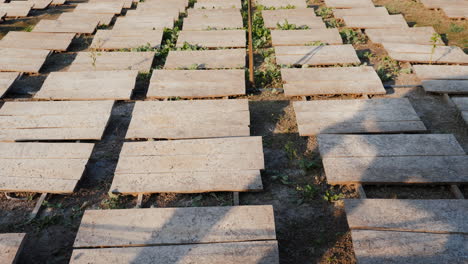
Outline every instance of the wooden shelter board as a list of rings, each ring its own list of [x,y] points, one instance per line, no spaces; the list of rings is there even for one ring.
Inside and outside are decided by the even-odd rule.
[[[215,16],[232,15],[241,14],[239,8],[234,8],[214,9],[200,9],[190,8],[186,11],[189,17],[190,16]]]
[[[165,62],[164,69],[229,69],[244,68],[246,63],[246,49],[223,49],[221,50],[209,50],[187,51],[170,51]]]
[[[298,101],[293,104],[300,136],[313,136],[319,134],[363,133],[385,133],[408,132],[421,132],[427,130],[410,103],[408,99],[404,98],[397,98],[393,99],[357,100],[328,100]]]
[[[456,106],[461,112],[462,117],[466,124],[468,125],[468,97],[451,97],[452,101],[454,102]]]
[[[188,43],[192,45],[196,45],[208,48],[242,48],[246,47],[246,35],[245,30],[222,30],[200,31],[186,31],[182,30],[179,34],[176,46],[181,47],[185,44],[183,43]]]
[[[384,47],[389,54],[389,56],[395,60],[407,62],[430,63],[443,63],[464,64],[468,64],[468,55],[464,53],[462,49],[456,46],[438,46],[434,48],[432,45],[406,44],[394,43],[382,43]]]
[[[39,91],[34,96],[35,99],[55,100],[129,100],[136,83],[138,71],[135,70],[131,71],[101,71],[79,72],[54,72],[50,73]]]
[[[123,7],[123,2],[121,1],[119,2],[97,2],[81,3],[77,4],[74,10],[74,12],[85,13],[108,14],[121,14]]]
[[[101,139],[103,133],[111,113],[113,101],[100,101],[96,102],[86,101],[69,101],[67,102],[6,102],[0,110],[0,141],[52,140],[97,140]]]
[[[0,234],[0,263],[7,264],[14,264],[17,256],[20,251],[21,251],[21,247],[25,236],[27,234],[23,233],[4,233]]]
[[[263,10],[262,15],[264,22],[264,27],[272,29],[278,28],[278,24],[283,25],[287,23],[293,25],[297,27],[307,27],[313,29],[325,29],[326,27],[321,17],[317,17],[314,12],[314,8],[309,8],[305,9],[291,9],[269,10]]]
[[[426,92],[446,94],[468,94],[468,80],[424,80],[423,79],[422,84],[423,87]]]
[[[162,17],[160,16],[170,16],[172,17],[174,21],[178,19],[180,14],[179,9],[175,7],[171,8],[162,8],[157,6],[153,7],[151,6],[147,6],[149,7],[142,8],[138,8],[134,10],[129,10],[127,11],[125,16],[127,17],[132,16],[147,16],[149,15]],[[137,5],[140,6],[140,4]]]
[[[337,28],[331,28],[329,29],[323,29],[301,30],[271,30],[272,46],[298,46],[318,44],[344,44]]]
[[[440,7],[454,5],[465,4],[466,2],[466,0],[421,0],[421,2],[426,8],[435,9],[442,8]]]
[[[47,50],[27,49],[5,48],[0,48],[0,71],[13,71],[31,73],[39,73],[42,66],[49,55],[51,51]]]
[[[194,8],[197,9],[228,9],[235,8],[239,9],[243,7],[242,6],[241,0],[199,0],[195,2]]]
[[[143,15],[137,16],[121,17],[117,18],[112,30],[126,30],[130,31],[153,30],[162,30],[166,28],[173,28],[174,22],[173,18],[169,15],[158,18],[152,15]]]
[[[348,44],[348,45],[302,46],[276,46],[275,49],[276,61],[278,65],[324,65],[347,64],[358,64],[360,61],[353,46]]]
[[[129,49],[141,47],[145,47],[149,46],[153,48],[160,47],[162,39],[163,34],[163,30],[142,30],[144,31],[136,30],[98,30],[95,35],[92,43],[90,47],[95,49],[102,50],[110,50]]]
[[[132,8],[133,2],[133,0],[90,0],[86,3],[114,3],[121,2],[122,6],[122,7],[127,9]]]
[[[79,52],[67,71],[69,72],[78,71],[102,71],[125,70],[138,70],[139,72],[146,73],[150,72],[155,53],[153,52],[83,52]]]
[[[388,16],[389,14],[386,8],[384,7],[359,7],[361,8],[340,9],[334,9],[333,12],[335,18],[339,18],[340,19],[344,17],[345,16],[370,16],[368,15],[375,16]]]
[[[411,28],[406,28],[384,29],[366,29],[365,32],[366,34],[372,42],[380,44],[385,42],[388,43],[397,43],[416,44],[431,45],[433,44],[431,39],[436,32],[432,27],[413,27]],[[439,39],[436,43],[438,45],[445,45],[443,41]]]
[[[47,20],[43,19],[39,21],[34,28],[32,32],[43,33],[66,33],[89,34],[93,34],[98,25],[98,21],[94,20],[90,20],[87,18],[79,18],[75,19],[67,19]]]
[[[6,13],[6,17],[27,17],[32,8],[33,4],[33,3],[25,1],[14,1],[10,3],[0,3],[0,12],[2,11]]]
[[[453,135],[449,134],[397,135],[323,135],[318,136],[319,147],[328,181],[329,184],[339,184],[362,183],[370,184],[405,183],[463,183],[468,181],[468,157]]]
[[[8,192],[31,192],[54,193],[72,193],[77,183],[83,175],[85,168],[95,144],[77,143],[19,143],[0,143],[0,149],[2,153],[0,156],[0,163],[2,170],[0,173],[0,190]]]
[[[206,15],[204,16],[189,16],[184,19],[183,30],[219,30],[234,29],[238,29],[243,28],[243,24],[242,17],[239,12],[239,14],[228,15],[224,15],[220,16],[221,15],[211,16]]]
[[[468,236],[457,234],[439,234],[406,232],[382,231],[366,230],[351,230],[354,251],[358,263],[363,264],[385,263],[404,264],[409,263],[416,264],[439,263],[461,263],[468,262],[468,258],[466,252],[468,252]]]
[[[454,65],[412,65],[413,70],[414,69],[415,73],[420,80],[468,80],[468,66]]]
[[[374,6],[373,2],[370,0],[325,0],[325,5],[328,7],[338,8],[345,9],[364,8],[373,8]]]
[[[0,48],[10,48],[33,49],[37,49],[57,51],[66,51],[70,45],[75,35],[74,33],[42,33],[32,32],[10,31],[0,41]]]
[[[408,24],[402,15],[398,14],[399,15],[377,16],[371,16],[373,15],[365,16],[343,16],[342,18],[346,25],[346,27],[353,28],[363,29],[386,28],[408,28]]]
[[[351,229],[379,230],[428,233],[451,233],[468,234],[468,223],[466,220],[468,217],[468,200],[414,200],[382,199],[347,199],[345,202],[345,207],[348,224]]]
[[[70,12],[66,12],[61,14],[58,18],[58,20],[69,20],[78,21],[79,23],[83,23],[80,21],[94,21],[98,22],[98,25],[110,25],[114,16],[114,14],[98,14],[90,13]]]
[[[0,72],[0,98],[5,94],[7,90],[11,87],[15,80],[16,80],[20,77],[20,73],[14,72]]]
[[[53,0],[51,4],[52,5],[56,6],[65,4],[67,1],[68,0]]]
[[[220,97],[238,95],[242,95],[246,93],[245,80],[245,71],[240,69],[230,69],[228,70],[154,70],[151,78],[147,96],[149,98],[169,98],[174,97],[191,98]]]
[[[264,6],[268,8],[273,8],[280,9],[289,7],[293,7],[299,9],[303,8],[307,8],[307,4],[305,0],[256,0],[255,2],[257,6]]]
[[[456,6],[452,6],[442,7],[442,9],[447,17],[454,19],[464,19],[468,18],[468,3],[467,1],[464,5]]]
[[[145,9],[149,10],[155,8],[166,8],[171,10],[175,8],[181,13],[185,12],[186,6],[185,2],[179,1],[169,1],[161,0],[159,1],[153,1],[139,2],[137,6],[137,9]],[[169,14],[173,14],[170,12],[166,13]]]
[[[51,5],[52,1],[53,0],[29,0],[27,1],[33,3],[32,9],[36,10],[40,10],[45,9],[50,5]]]

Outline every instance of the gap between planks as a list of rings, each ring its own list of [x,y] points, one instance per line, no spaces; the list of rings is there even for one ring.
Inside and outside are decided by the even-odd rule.
[[[35,218],[37,215],[47,195],[47,193],[42,193],[37,202],[33,210],[30,215],[30,218],[31,220]]]

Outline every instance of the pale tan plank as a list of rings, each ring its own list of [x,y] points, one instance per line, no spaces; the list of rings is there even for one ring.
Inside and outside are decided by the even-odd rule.
[[[133,1],[132,0],[128,1],[130,0],[89,0],[88,3],[121,3],[122,7],[125,8],[131,8],[133,3]]]
[[[24,143],[16,142],[18,143],[0,143],[0,159],[37,159],[39,158],[44,159],[88,159],[90,156],[95,144],[87,143]]]
[[[243,23],[241,13],[240,15],[240,11],[238,14],[214,15],[201,15],[189,16],[184,19],[183,30],[217,30],[234,29],[238,29],[243,28]]]
[[[69,72],[80,71],[101,71],[124,70],[137,70],[140,72],[146,73],[150,71],[155,53],[153,52],[83,52],[79,52],[67,71]]]
[[[467,2],[464,0],[421,0],[421,1],[426,8],[435,9],[440,8],[444,6],[456,5],[460,4],[464,4]]]
[[[468,3],[466,2],[464,3],[459,5],[447,6],[442,7],[442,9],[446,16],[453,19],[464,19],[468,18]]]
[[[91,117],[87,115],[74,115],[66,116],[62,115],[54,116],[50,115],[44,116],[35,115],[25,116],[5,116],[1,115],[0,118],[0,129],[6,130],[7,129],[23,129],[46,128],[55,128],[59,127],[64,128],[92,128],[106,121],[108,117],[104,116],[97,116]],[[24,106],[28,106],[25,103]]]
[[[297,46],[319,44],[343,44],[341,36],[336,28],[332,28],[328,29],[323,29],[301,30],[271,30],[271,34],[272,42],[273,46]]]
[[[75,35],[74,33],[45,33],[27,32],[11,31],[0,40],[0,48],[10,48],[33,49],[38,49],[60,51],[66,51],[70,45]]]
[[[127,49],[151,46],[149,47],[155,48],[160,46],[162,40],[163,30],[144,30],[140,31],[118,30],[98,30],[95,35],[92,43],[90,47],[97,49],[111,50],[122,49]]]
[[[177,47],[182,47],[184,44],[186,42],[192,45],[196,45],[209,48],[233,48],[246,47],[246,35],[245,30],[214,30],[212,31],[181,31],[178,38],[177,43]]]
[[[168,15],[158,17],[151,15],[130,16],[128,17],[125,16],[117,18],[112,30],[125,30],[130,31],[135,30],[162,30],[165,28],[173,28],[174,22],[172,16],[168,14]]]
[[[7,48],[0,48],[0,71],[14,71],[32,73],[39,73],[39,72],[47,57],[49,56],[50,52],[49,50],[42,50]]]
[[[28,0],[28,2],[33,3],[32,9],[36,10],[40,10],[45,9],[52,3],[52,0]]]
[[[152,247],[120,248],[86,249],[77,249],[73,251],[70,263],[77,264],[99,262],[104,261],[118,264],[131,263],[151,263],[156,259],[161,263],[195,264],[210,263],[236,264],[241,263],[272,264],[279,264],[278,251],[278,246],[276,241],[256,241],[254,242],[226,243],[204,244],[165,246]]]
[[[342,18],[345,16],[370,16],[368,15],[375,16],[385,16],[390,15],[385,7],[372,7],[368,6],[370,7],[362,7],[346,9],[334,9],[333,12],[335,18]]]
[[[255,1],[256,5],[268,7],[273,7],[277,9],[285,8],[288,7],[292,7],[300,9],[301,8],[307,8],[307,4],[305,0],[257,0]]]
[[[422,85],[425,91],[428,92],[436,93],[455,94],[468,94],[468,80],[423,80]]]
[[[276,240],[273,210],[272,206],[246,206],[226,207],[170,208],[100,210],[87,210],[84,214],[74,244],[74,248],[89,247],[130,246],[148,245],[185,244],[267,240]]]
[[[407,28],[408,26],[404,17],[400,14],[396,15],[380,16],[343,16],[342,20],[343,19],[347,27],[352,28],[366,29],[383,28]]]
[[[144,3],[138,3],[137,8],[134,10],[129,10],[127,11],[125,16],[146,16],[150,15],[157,16],[166,16],[170,15],[173,19],[174,21],[178,19],[179,17],[179,8],[177,7],[171,7],[149,6],[142,6]]]
[[[275,48],[276,60],[277,64],[284,65],[323,65],[346,64],[361,63],[352,45],[332,45],[330,46],[276,46]]]
[[[0,173],[0,178],[15,177],[20,181],[26,181],[31,178],[52,179],[79,180],[81,177],[87,163],[89,159],[57,159],[53,160],[49,159],[24,159],[18,158],[16,159],[0,159],[0,165],[2,169]],[[51,164],[55,164],[52,167]]]
[[[0,10],[0,19],[1,19],[3,19],[6,15],[6,11],[2,10]],[[0,24],[2,21],[0,20]]]
[[[365,33],[369,38],[372,42],[381,44],[385,42],[390,43],[398,43],[415,44],[432,45],[432,37],[436,33],[433,27],[415,27],[411,28],[399,28],[389,29],[391,28],[383,29],[366,29]],[[445,45],[443,41],[440,39],[435,43],[438,45]]]
[[[89,115],[93,114],[104,115],[110,114],[114,101],[87,101],[79,102],[69,101],[67,102],[6,102],[0,109],[0,116],[37,116],[60,115]]]
[[[176,1],[156,0],[158,1],[153,0],[151,1],[147,1],[138,3],[137,8],[138,9],[146,9],[159,8],[163,8],[172,9],[177,8],[180,13],[185,12],[185,9],[188,4],[188,1]],[[171,13],[166,13],[169,14]]]
[[[412,65],[413,68],[418,78],[422,80],[468,80],[468,66],[452,65]]]
[[[182,113],[191,113],[195,112],[212,113],[217,113],[245,111],[249,111],[248,101],[243,99],[239,99],[237,100],[214,100],[194,101],[190,100],[181,102],[167,101],[159,101],[156,103],[152,102],[148,103],[136,103],[134,110],[135,114],[137,109],[143,113],[148,112],[157,114],[173,112]]]
[[[65,4],[67,0],[53,0],[51,4],[52,5],[61,5]]]
[[[227,15],[240,14],[240,12],[239,8],[233,8],[213,9],[202,9],[190,8],[186,11],[189,17],[190,16],[220,16]]]
[[[6,12],[6,17],[27,17],[30,12],[32,8],[33,4],[33,3],[25,1],[14,1],[10,3],[0,3],[0,11],[2,11]]]
[[[369,0],[345,0],[347,1],[341,0],[325,0],[325,5],[329,7],[340,8],[348,9],[349,8],[370,8],[374,7],[373,1]]]
[[[97,2],[81,3],[77,4],[73,12],[87,13],[108,14],[120,14],[122,11],[124,2],[120,1],[116,1],[118,2],[112,1],[114,2]]]
[[[98,24],[99,23],[95,20],[81,19],[77,24],[77,21],[71,18],[66,18],[68,19],[48,20],[43,19],[38,22],[34,28],[32,32],[53,33],[68,33],[89,34],[93,34]]]
[[[8,264],[12,264],[15,263],[15,259],[21,248],[24,238],[26,234],[24,233],[2,233],[4,234],[0,234],[0,263]]]
[[[4,177],[0,177],[0,190],[4,192],[26,192],[45,193],[68,194],[73,192],[78,182],[77,180],[55,179],[34,178],[30,178]]]
[[[245,67],[246,61],[246,49],[224,49],[222,50],[210,50],[188,51],[170,51],[165,63],[164,68],[167,69],[220,69],[241,68]]]
[[[236,8],[240,9],[242,7],[241,0],[199,0],[195,3],[194,8],[197,9],[227,9]]]
[[[24,129],[10,129],[0,130],[0,141],[7,142],[21,141],[42,140],[100,140],[104,131],[105,127],[104,126],[96,128],[46,128]]]
[[[61,14],[58,18],[58,20],[73,20],[77,22],[81,23],[81,21],[97,21],[99,26],[100,25],[110,25],[112,20],[114,16],[114,14],[98,14],[90,13],[70,12],[66,12]]]
[[[11,72],[0,72],[0,98],[2,97],[15,81],[19,78],[20,74],[21,73]]]
[[[191,98],[214,97],[219,97],[245,94],[245,74],[244,70],[206,70],[202,71],[198,70],[155,70],[150,81],[150,85],[147,95],[148,98],[161,98],[178,97]]]
[[[264,26],[271,29],[278,28],[278,24],[282,25],[286,23],[295,25],[298,27],[308,27],[314,29],[325,29],[326,27],[321,17],[317,17],[314,12],[313,8],[308,9],[291,9],[269,10],[263,10],[262,15],[264,22]]]
[[[468,97],[451,97],[451,99],[455,104],[460,111],[468,111]]]
[[[406,44],[392,43],[382,43],[384,47],[389,54],[391,58],[400,61],[413,62],[430,63],[428,62],[437,63],[443,63],[466,64],[468,63],[468,55],[465,54],[461,48],[454,46],[438,46],[435,48],[431,45]]]

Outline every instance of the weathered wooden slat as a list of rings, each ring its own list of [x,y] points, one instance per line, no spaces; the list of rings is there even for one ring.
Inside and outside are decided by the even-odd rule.
[[[190,8],[186,11],[189,17],[190,16],[220,16],[227,15],[240,14],[240,12],[239,8],[233,8],[213,9],[200,9]]]
[[[415,264],[438,263],[463,263],[468,261],[467,253],[468,249],[468,238],[466,235],[452,234],[437,234],[404,232],[380,231],[362,230],[352,230],[353,247],[358,263],[363,264],[386,263],[402,264],[411,263]]]
[[[351,8],[370,8],[374,7],[373,1],[369,0],[345,0],[347,1],[339,0],[325,0],[325,4],[327,7],[340,8],[346,9]]]
[[[336,28],[331,28],[329,29],[323,29],[301,30],[271,30],[271,34],[272,42],[273,46],[300,46],[304,45],[325,44],[343,44],[341,36]]]
[[[241,9],[242,5],[240,0],[200,0],[195,3],[194,8],[197,9],[227,9],[236,8]]]
[[[0,11],[2,11],[6,12],[6,17],[27,17],[32,8],[33,4],[32,2],[22,1],[14,1],[10,3],[0,3]]]
[[[103,114],[110,113],[113,103],[113,101],[101,101],[99,102],[91,101],[73,102],[75,101],[63,102],[6,102],[0,109],[0,116],[14,116],[18,115],[25,116],[37,116],[60,115],[90,115],[96,113]]]
[[[286,68],[281,69],[282,80],[284,81],[284,86],[285,95],[290,96],[321,95],[319,94],[385,94],[386,92],[377,74],[373,68],[368,66],[362,67],[346,67],[324,68],[310,68],[304,69]]]
[[[146,16],[150,15],[157,16],[166,16],[170,15],[173,19],[174,21],[178,19],[179,17],[179,8],[175,7],[168,7],[166,8],[157,6],[153,6],[141,7],[141,3],[139,3],[136,10],[128,10],[125,15],[126,17],[131,16]]]
[[[240,48],[246,46],[246,35],[245,30],[214,30],[210,31],[181,31],[178,38],[177,43],[177,47],[182,47],[186,42],[192,45],[196,45],[209,48]]]
[[[201,15],[189,16],[184,19],[183,30],[217,30],[234,29],[238,29],[243,28],[243,23],[241,13],[240,15],[240,11],[238,14],[214,15]]]
[[[276,46],[275,48],[276,60],[277,64],[284,65],[325,65],[346,64],[361,63],[352,45],[332,45],[330,46]]]
[[[151,15],[142,15],[138,16],[133,16],[125,17],[127,16],[117,18],[112,30],[125,30],[130,31],[135,30],[133,31],[148,30],[162,30],[165,28],[173,28],[174,21],[171,15],[167,15],[158,17]]]
[[[24,233],[2,233],[4,234],[0,234],[0,263],[8,264],[12,264],[16,262],[15,261],[17,255],[21,249],[21,245],[22,245],[24,238],[26,234]]]
[[[61,5],[65,4],[67,0],[53,0],[51,4],[51,5],[58,6],[56,5]]]
[[[308,9],[291,9],[269,10],[263,10],[262,15],[264,22],[264,26],[271,29],[278,28],[278,24],[283,25],[287,23],[295,25],[298,27],[307,27],[313,29],[325,29],[326,27],[321,17],[317,17],[314,12],[313,8]]]
[[[39,159],[37,158],[46,159],[87,159],[90,157],[94,144],[88,143],[25,143],[18,142],[14,143],[0,143],[0,159],[25,159]]]
[[[192,138],[215,137],[242,136],[250,136],[250,131],[249,126],[250,122],[249,118],[248,103],[246,100],[205,100],[201,101],[191,101],[161,102],[155,101],[137,102],[134,109],[132,119],[126,137],[127,139],[138,138],[167,138],[171,139]]]
[[[54,72],[50,73],[39,91],[34,96],[35,99],[71,100],[129,100],[135,85],[138,71],[102,71],[80,72]]]
[[[27,32],[11,31],[0,40],[0,48],[10,48],[33,49],[51,50],[58,51],[66,51],[70,45],[75,35],[74,33],[45,33]]]
[[[88,159],[63,159],[54,161],[50,159],[24,159],[18,158],[16,159],[0,159],[0,166],[2,166],[2,170],[0,173],[0,178],[11,177],[15,177],[19,180],[26,181],[30,178],[64,179],[67,180],[79,180],[81,176]],[[56,165],[51,166],[51,162]]]
[[[122,11],[124,2],[120,1],[113,1],[111,2],[97,2],[81,3],[77,4],[73,12],[87,13],[108,14],[120,14]]]
[[[245,241],[276,240],[273,211],[272,206],[241,206],[231,207],[218,207],[164,208],[101,210],[87,210],[84,214],[74,244],[74,248],[89,247],[138,246],[151,245],[186,244]]]
[[[468,97],[452,97],[451,99],[455,104],[457,108],[461,111],[462,118],[463,118],[466,124],[468,124]]]
[[[359,8],[339,9],[334,9],[333,12],[335,18],[343,18],[343,16],[370,16],[368,15],[375,16],[385,16],[390,15],[385,7],[357,7]]]
[[[0,10],[0,24],[2,22],[1,19],[4,19],[2,18],[6,17],[6,11],[2,10]]]
[[[428,92],[436,93],[455,94],[468,94],[468,80],[423,80],[422,85],[425,91]]]
[[[374,100],[332,100],[320,101],[294,102],[294,107],[300,136],[309,136],[326,133],[372,133],[407,132],[426,131],[425,127],[411,105],[408,99],[378,99]]]
[[[246,49],[224,49],[222,50],[210,50],[188,51],[170,51],[164,66],[165,69],[224,69],[241,68],[245,67],[246,61]]]
[[[349,199],[345,201],[345,208],[349,227],[353,230],[357,229],[376,230],[402,231],[411,232],[446,233],[459,233],[468,234],[468,223],[466,220],[468,216],[468,200],[409,200],[387,199]]]
[[[466,3],[466,1],[464,0],[421,0],[421,2],[426,8],[435,9],[442,8],[440,7],[446,6],[462,4]]]
[[[48,20],[43,19],[39,21],[34,28],[32,32],[53,33],[68,33],[89,34],[93,34],[98,24],[97,20],[90,20],[83,18],[78,21],[71,18],[66,19]]]
[[[465,2],[464,4],[447,6],[442,7],[442,9],[446,16],[453,19],[464,19],[468,18],[468,3]]]
[[[31,178],[23,179],[25,178],[9,177],[0,177],[0,190],[4,192],[24,192],[45,193],[68,194],[73,192],[78,182],[77,180],[55,179]]]
[[[52,0],[28,0],[28,2],[33,3],[32,9],[36,10],[40,10],[45,9],[52,3]],[[14,2],[13,0],[12,2]]]
[[[263,6],[271,8],[272,7],[278,9],[290,7],[298,8],[307,8],[307,4],[305,0],[257,0],[255,1],[257,6]]]
[[[176,97],[191,98],[214,97],[219,97],[245,94],[245,74],[244,70],[206,70],[202,71],[196,70],[154,70],[151,78],[147,98],[165,98]]]
[[[122,4],[123,8],[131,8],[133,3],[133,1],[131,0],[90,0],[86,3],[113,3],[120,2]]]
[[[20,73],[12,72],[0,72],[0,99],[11,86],[14,82],[14,81],[18,79],[20,75]]]
[[[400,61],[410,62],[433,63],[443,63],[466,64],[468,63],[468,56],[459,47],[455,46],[438,46],[434,48],[432,45],[407,44],[391,43],[382,43],[391,58]]]
[[[185,9],[188,4],[188,1],[170,1],[160,0],[156,1],[152,0],[152,1],[139,2],[137,6],[137,9],[142,9],[163,8],[172,9],[177,8],[181,13],[186,11],[185,10]],[[169,12],[166,14],[170,14]]]
[[[413,68],[418,78],[422,80],[468,80],[468,66],[452,65],[412,65]]]
[[[99,14],[91,13],[71,12],[66,12],[61,14],[58,18],[58,20],[73,20],[78,23],[82,23],[81,21],[85,21],[84,24],[87,21],[97,21],[99,26],[100,25],[110,25],[114,16],[114,14]]]
[[[431,39],[436,32],[432,27],[414,27],[412,28],[399,28],[389,29],[391,28],[383,29],[366,29],[365,33],[369,38],[372,42],[381,44],[382,42],[392,43],[421,44],[426,45],[431,45],[433,44]],[[439,39],[436,43],[438,45],[445,45],[443,41]]]
[[[145,30],[139,31],[131,30],[133,31],[125,30],[98,30],[95,35],[92,43],[90,47],[95,49],[112,50],[125,49],[129,49],[141,47],[148,47],[155,48],[160,46],[162,40],[163,30]]]
[[[155,52],[79,52],[67,71],[69,72],[78,71],[102,71],[125,70],[137,70],[140,72],[146,73],[150,71]]]
[[[0,48],[0,71],[12,71],[32,73],[39,73],[39,72],[47,57],[49,56],[50,52],[49,50],[24,49],[8,48]]]
[[[344,16],[342,17],[347,27],[352,28],[366,29],[383,28],[407,28],[408,26],[404,17],[400,14],[397,15],[379,16]]]

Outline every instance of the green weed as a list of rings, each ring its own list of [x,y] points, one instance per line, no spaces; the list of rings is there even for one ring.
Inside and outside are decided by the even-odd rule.
[[[256,12],[253,14],[252,29],[252,38],[253,42],[252,44],[254,49],[263,48],[270,46],[271,42],[271,37],[270,30],[264,27],[264,22],[260,12]]]
[[[325,196],[324,194],[323,199],[329,202],[333,202],[343,198],[344,197],[342,193],[338,194],[331,190],[327,190],[325,193]]]
[[[302,26],[298,26],[295,24],[290,24],[287,19],[286,21],[285,19],[284,23],[280,24],[281,23],[277,23],[277,29],[284,30],[294,30],[305,29],[309,29],[309,26],[304,25]]]
[[[453,33],[459,33],[464,31],[466,29],[462,26],[460,26],[453,23],[451,23],[450,26],[449,31]]]
[[[30,25],[26,27],[22,30],[26,32],[31,32],[34,28],[34,26],[32,25]]]
[[[320,7],[316,12],[317,15],[322,17],[326,19],[334,17],[333,16],[333,9],[328,7]]]
[[[285,185],[289,185],[293,183],[289,178],[288,175],[282,174],[278,175],[274,175],[270,178],[272,178],[272,180],[277,181]]]
[[[340,21],[334,18],[329,18],[331,19],[326,19],[324,20],[327,27],[328,28],[339,28],[344,26],[344,24]]]
[[[295,147],[293,142],[291,141],[289,141],[285,144],[284,149],[286,151],[287,155],[290,160],[296,159],[298,156],[297,151]]]
[[[118,195],[113,194],[109,193],[109,197],[103,200],[100,207],[103,209],[121,209],[122,207],[120,196]]]
[[[431,37],[430,41],[431,45],[431,51],[430,60],[430,64],[434,63],[433,62],[433,56],[437,47],[437,44],[442,41],[442,39],[440,35],[436,33],[434,33]]]
[[[351,29],[342,29],[341,31],[340,29],[340,34],[345,44],[363,44],[367,42],[367,40],[366,36],[361,33]]]
[[[376,71],[381,80],[384,82],[392,80],[397,77],[400,72],[401,69],[399,63],[388,56],[386,56],[381,59]]]

